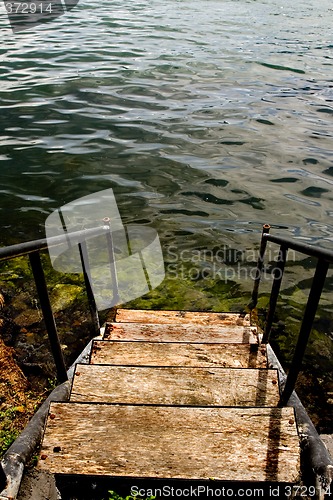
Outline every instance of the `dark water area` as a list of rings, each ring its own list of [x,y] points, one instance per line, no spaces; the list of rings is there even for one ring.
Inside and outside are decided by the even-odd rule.
[[[74,199],[109,187],[113,188],[125,222],[143,219],[158,226],[162,238],[170,231],[188,230],[201,242],[204,235],[231,233],[233,240],[246,231],[246,239],[257,243],[259,226],[266,221],[283,228],[285,232],[324,245],[331,245],[333,209],[330,196],[333,179],[332,146],[333,95],[333,13],[330,2],[244,1],[172,1],[165,2],[80,2],[76,9],[55,21],[14,36],[7,27],[1,29],[1,211],[2,243],[12,240],[21,241],[42,235],[45,217],[54,209]]]
[[[0,211],[0,245],[43,237],[45,219],[53,210],[77,198],[112,187],[124,222],[151,226],[158,230],[166,262],[166,282],[149,299],[136,302],[139,306],[190,309],[235,310],[243,308],[249,300],[262,223],[271,223],[273,232],[331,249],[333,237],[333,10],[331,1],[241,0],[95,1],[81,0],[76,8],[58,19],[25,32],[12,34],[4,10],[0,10]],[[282,292],[276,337],[282,357],[288,358],[307,297],[314,261],[292,253]],[[325,408],[331,411],[333,400],[333,322],[332,318],[333,279],[330,271],[311,342],[307,361],[325,395]],[[272,279],[268,276],[262,287],[259,308],[265,309]],[[275,259],[277,249],[271,248],[268,260]]]

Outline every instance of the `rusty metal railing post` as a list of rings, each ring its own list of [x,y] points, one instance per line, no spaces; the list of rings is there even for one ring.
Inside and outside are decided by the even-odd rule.
[[[119,302],[119,291],[116,264],[115,250],[114,246],[113,235],[111,227],[111,221],[109,217],[105,217],[103,220],[104,225],[108,227],[108,231],[106,233],[106,237],[107,245],[109,256],[110,270],[112,287],[113,291],[113,303],[116,304]]]
[[[271,329],[275,312],[278,297],[284,272],[285,265],[287,257],[287,253],[288,249],[285,245],[281,245],[279,251],[278,260],[273,272],[274,276],[271,293],[270,296],[270,300],[267,314],[266,319],[265,331],[262,340],[264,344],[268,342]]]
[[[283,406],[286,405],[294,389],[296,381],[302,365],[303,358],[311,331],[313,323],[323,288],[329,266],[329,262],[323,259],[319,259],[317,263],[316,269],[309,295],[304,315],[291,365],[283,391],[280,398],[279,406]]]
[[[78,245],[81,263],[87,296],[90,313],[94,329],[96,335],[100,335],[100,324],[98,312],[91,283],[91,278],[90,271],[88,254],[86,241],[81,241]]]
[[[44,273],[39,252],[37,251],[29,254],[29,258],[36,286],[38,296],[44,320],[50,343],[52,354],[56,365],[57,377],[60,384],[68,380],[67,372],[65,364],[62,350],[53,314],[49,297]]]
[[[254,282],[254,285],[252,293],[251,301],[248,307],[252,310],[256,307],[258,299],[258,293],[261,276],[264,259],[265,252],[267,244],[267,241],[264,235],[269,233],[270,229],[270,224],[264,224],[262,230],[262,235],[259,254],[257,265]]]

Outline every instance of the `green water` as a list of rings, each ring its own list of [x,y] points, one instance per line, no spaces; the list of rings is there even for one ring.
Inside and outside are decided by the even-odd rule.
[[[44,220],[53,210],[77,198],[108,188],[113,188],[123,221],[156,227],[160,237],[165,259],[167,279],[154,293],[137,301],[136,306],[214,310],[240,310],[248,304],[262,223],[271,223],[274,232],[332,249],[333,119],[333,9],[330,1],[243,0],[235,1],[214,0],[88,1],[81,0],[75,9],[54,21],[16,35],[10,31],[5,13],[0,11],[1,60],[0,115],[0,244],[6,245],[44,236]],[[291,254],[282,292],[278,319],[288,325],[290,336],[286,335],[281,323],[277,335],[282,355],[288,358],[307,296],[314,261]],[[332,400],[332,278],[329,274],[308,360],[327,396],[327,401]],[[260,308],[266,308],[271,279],[268,272],[261,289]],[[271,248],[269,260],[275,259],[277,249]]]

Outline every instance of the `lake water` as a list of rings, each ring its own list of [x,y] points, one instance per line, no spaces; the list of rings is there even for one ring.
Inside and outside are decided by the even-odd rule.
[[[78,197],[112,186],[125,222],[145,220],[158,228],[162,240],[166,234],[188,231],[201,242],[204,236],[238,241],[239,235],[246,233],[246,241],[257,243],[261,225],[267,221],[284,232],[332,248],[333,220],[332,186],[333,182],[333,11],[331,0],[216,1],[212,0],[81,1],[75,9],[54,21],[24,32],[12,34],[3,7],[1,11],[1,157],[0,223],[2,244],[12,240],[21,241],[42,235],[45,217],[55,208]]]
[[[331,0],[232,0],[135,0],[97,1],[81,0],[76,8],[56,20],[22,33],[12,34],[3,6],[0,12],[1,59],[0,240],[3,245],[43,236],[45,218],[58,207],[75,199],[103,189],[113,188],[124,223],[148,224],[158,230],[170,275],[174,271],[173,264],[206,265],[212,259],[202,252],[226,248],[243,256],[243,262],[255,262],[251,252],[258,247],[262,223],[271,223],[274,233],[293,236],[326,248],[333,248],[333,10]],[[286,279],[284,300],[291,323],[304,305],[309,281],[305,271],[312,263],[293,266]],[[219,274],[208,284],[200,282],[201,291],[211,287],[203,302],[191,295],[185,307],[210,308],[210,298],[217,310],[216,295],[228,287],[224,280],[219,288]],[[327,334],[333,330],[331,293],[333,282],[330,278],[321,312]],[[230,267],[233,299],[249,293],[251,284],[248,274],[242,280]],[[331,343],[318,348],[328,360],[333,351]],[[162,305],[167,307],[178,306],[175,299]]]

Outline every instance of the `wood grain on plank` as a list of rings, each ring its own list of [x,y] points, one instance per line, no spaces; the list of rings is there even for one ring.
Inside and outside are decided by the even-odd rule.
[[[90,363],[95,364],[142,365],[151,366],[208,366],[256,368],[267,368],[266,348],[262,345],[259,349],[257,345],[243,344],[190,343],[173,342],[105,341],[98,340],[93,342],[91,358]]]
[[[83,365],[77,365],[73,383],[70,400],[81,402],[96,402],[138,404],[213,406],[277,406],[279,399],[278,378],[276,370],[254,369],[171,367],[116,366],[108,365]]]
[[[299,474],[299,443],[292,408],[208,408],[123,406],[99,404],[51,403],[49,416],[41,450],[41,458],[37,467],[52,473],[69,474],[94,474],[125,477],[203,479],[214,478],[218,480],[296,482]]]
[[[105,329],[104,340],[110,340],[115,339],[161,341],[166,342],[170,341],[175,342],[206,342],[235,343],[245,343],[258,344],[258,339],[256,327],[227,325],[227,326],[208,325],[180,324],[151,324],[129,323],[107,323]]]
[[[182,311],[144,310],[122,309],[118,309],[116,315],[116,322],[128,322],[151,323],[161,324],[176,323],[192,323],[204,325],[213,324],[235,325],[250,326],[250,317],[248,314],[232,313],[218,313],[200,312]]]

